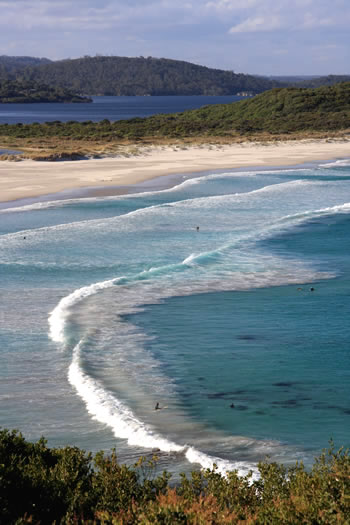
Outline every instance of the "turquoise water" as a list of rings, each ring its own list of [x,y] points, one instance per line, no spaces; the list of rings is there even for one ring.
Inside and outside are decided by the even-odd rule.
[[[129,462],[153,449],[159,450],[162,465],[174,472],[195,466],[217,463],[221,471],[235,467],[244,473],[267,455],[289,464],[300,458],[309,464],[332,437],[337,445],[349,445],[350,413],[349,301],[350,289],[350,253],[347,246],[350,226],[350,161],[339,161],[321,165],[277,170],[230,171],[172,178],[172,187],[160,191],[155,182],[136,188],[139,193],[103,198],[75,198],[30,204],[0,210],[1,331],[0,336],[0,426],[21,429],[30,440],[45,435],[51,445],[73,444],[94,451],[116,446],[121,460]],[[165,410],[154,411],[157,401]]]

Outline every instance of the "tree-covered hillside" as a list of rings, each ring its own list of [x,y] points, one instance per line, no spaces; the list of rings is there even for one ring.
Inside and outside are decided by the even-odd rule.
[[[343,82],[350,82],[350,75],[327,75],[329,76],[324,76],[311,79],[304,80],[293,85],[296,87],[313,88],[317,88],[323,86],[331,86]]]
[[[101,94],[106,95],[233,95],[239,92],[245,91],[256,94],[279,85],[276,81],[272,81],[262,77],[257,77],[216,69],[212,69],[182,61],[141,57],[136,58],[98,56],[96,57],[87,57],[71,60],[64,60],[27,68],[20,73],[20,77],[28,81],[36,80],[46,84],[64,87],[91,95]]]
[[[350,83],[342,83],[334,86],[315,89],[302,89],[294,88],[274,89],[249,99],[229,104],[221,104],[205,106],[199,109],[180,113],[155,115],[147,118],[136,118],[128,120],[113,122],[106,120],[99,122],[77,122],[18,125],[0,125],[0,135],[21,138],[44,137],[69,137],[76,140],[99,140],[110,141],[122,139],[140,139],[146,137],[165,137],[178,138],[193,137],[251,135],[264,134],[280,135],[301,132],[311,133],[317,131],[327,132],[350,129]]]
[[[0,78],[4,75],[14,76],[18,72],[29,66],[36,66],[52,62],[48,58],[39,58],[27,56],[14,56],[0,55]]]
[[[13,79],[32,82],[38,82],[57,87],[64,87],[73,91],[93,95],[233,95],[238,93],[257,94],[275,87],[285,87],[289,86],[309,88],[332,85],[341,82],[350,81],[350,75],[334,75],[304,79],[296,77],[268,77],[239,74],[233,72],[210,68],[183,61],[162,58],[144,57],[133,58],[110,56],[86,56],[82,58],[53,61],[45,58],[0,56],[0,79]]]
[[[37,82],[21,82],[9,80],[0,80],[0,103],[23,103],[46,102],[93,102],[90,98],[80,96],[65,88],[56,88],[41,84]]]

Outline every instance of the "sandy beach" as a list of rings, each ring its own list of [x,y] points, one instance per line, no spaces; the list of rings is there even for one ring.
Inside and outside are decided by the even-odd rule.
[[[68,190],[104,187],[107,191],[113,187],[134,184],[165,175],[244,167],[285,166],[297,165],[308,162],[350,157],[350,141],[346,139],[323,139],[266,143],[247,143],[227,145],[172,146],[144,147],[139,148],[139,153],[128,157],[122,156],[88,160],[55,162],[24,160],[18,162],[8,161],[0,161],[0,201],[5,202],[26,198],[37,197]]]

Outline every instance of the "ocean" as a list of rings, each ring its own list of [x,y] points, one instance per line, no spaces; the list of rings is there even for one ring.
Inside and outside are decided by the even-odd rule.
[[[94,452],[116,447],[120,461],[131,465],[139,456],[158,452],[160,468],[166,468],[176,476],[181,471],[217,464],[220,472],[236,468],[243,474],[256,469],[257,462],[267,457],[289,465],[302,460],[308,466],[332,438],[337,446],[349,446],[350,412],[350,300],[350,252],[348,248],[350,225],[350,160],[278,169],[229,170],[158,178],[130,189],[126,195],[99,197],[72,195],[57,200],[21,203],[0,209],[0,262],[1,284],[0,319],[0,427],[20,429],[30,441],[45,435],[50,446],[75,445]]]

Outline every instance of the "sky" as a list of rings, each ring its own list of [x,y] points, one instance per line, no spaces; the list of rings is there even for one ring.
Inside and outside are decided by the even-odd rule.
[[[66,58],[76,58],[87,55],[148,56],[177,59],[235,72],[266,75],[309,75],[350,74],[350,0],[4,0],[0,0],[0,55],[45,57],[55,60]]]

